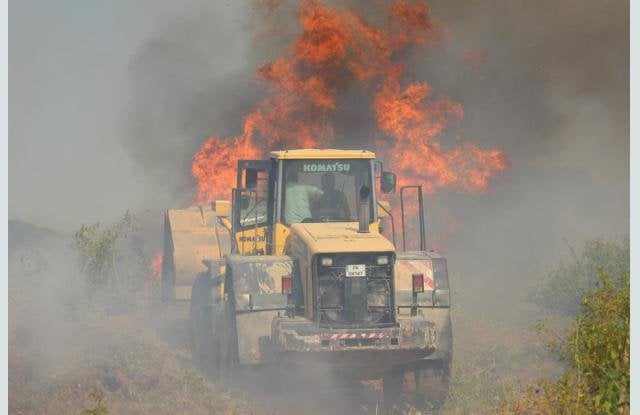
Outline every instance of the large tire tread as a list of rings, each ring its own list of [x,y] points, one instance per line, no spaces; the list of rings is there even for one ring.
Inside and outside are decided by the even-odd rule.
[[[403,384],[404,372],[402,368],[398,368],[389,371],[383,375],[382,384],[383,382],[383,395],[382,406],[384,414],[402,413],[399,407],[403,400]]]
[[[189,336],[192,358],[195,366],[204,371],[210,371],[213,367],[215,363],[215,349],[212,317],[208,311],[211,304],[211,279],[207,273],[200,273],[193,284],[189,312],[189,321],[190,331]]]

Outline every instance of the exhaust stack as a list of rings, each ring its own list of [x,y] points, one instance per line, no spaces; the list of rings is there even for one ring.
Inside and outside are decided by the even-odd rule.
[[[369,233],[369,220],[370,216],[369,209],[369,205],[370,188],[366,186],[362,186],[359,193],[358,219],[359,225],[358,233]]]

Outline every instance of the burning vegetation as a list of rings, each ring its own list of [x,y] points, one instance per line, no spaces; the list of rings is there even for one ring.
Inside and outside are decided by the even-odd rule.
[[[425,48],[441,41],[445,33],[443,25],[432,17],[430,7],[423,1],[396,0],[386,5],[386,24],[377,26],[370,23],[354,9],[341,9],[310,0],[303,0],[296,14],[302,31],[285,53],[256,70],[257,79],[268,86],[267,96],[245,117],[241,135],[234,137],[210,137],[194,156],[192,172],[197,181],[195,204],[206,204],[218,197],[227,197],[228,190],[234,186],[237,159],[263,158],[270,150],[285,148],[317,148],[341,145],[336,142],[332,120],[341,110],[340,90],[356,87],[367,92],[372,100],[364,110],[373,112],[375,123],[375,135],[370,138],[370,145],[398,174],[401,184],[408,180],[421,183],[428,192],[441,187],[477,192],[486,190],[493,175],[508,168],[508,161],[503,151],[498,149],[483,150],[468,142],[458,143],[450,150],[439,139],[451,124],[459,124],[465,114],[461,104],[447,97],[437,97],[427,81],[406,82],[405,60],[408,48]],[[271,16],[280,2],[258,2]]]

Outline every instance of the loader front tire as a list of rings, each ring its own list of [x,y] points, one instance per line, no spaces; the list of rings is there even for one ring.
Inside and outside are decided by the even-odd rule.
[[[402,401],[403,384],[404,372],[402,368],[397,368],[386,372],[383,376],[383,400],[382,405],[384,414],[391,414],[395,412],[393,408],[398,408]]]
[[[214,367],[217,361],[215,354],[217,349],[213,329],[214,325],[212,312],[211,295],[211,277],[206,273],[200,273],[196,279],[192,287],[189,316],[190,334],[189,332],[192,359],[196,367],[204,371],[211,371]]]

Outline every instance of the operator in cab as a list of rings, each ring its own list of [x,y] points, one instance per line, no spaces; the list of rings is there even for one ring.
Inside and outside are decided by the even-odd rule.
[[[351,218],[350,208],[345,195],[342,191],[335,188],[335,174],[328,172],[323,174],[321,178],[322,194],[315,204],[313,208],[314,217],[337,220],[350,220]]]
[[[323,195],[323,191],[317,187],[309,184],[299,183],[298,178],[298,172],[294,170],[289,170],[287,176],[285,198],[285,208],[284,214],[286,224],[290,225],[295,223],[299,223],[306,219],[312,218],[311,205]]]

